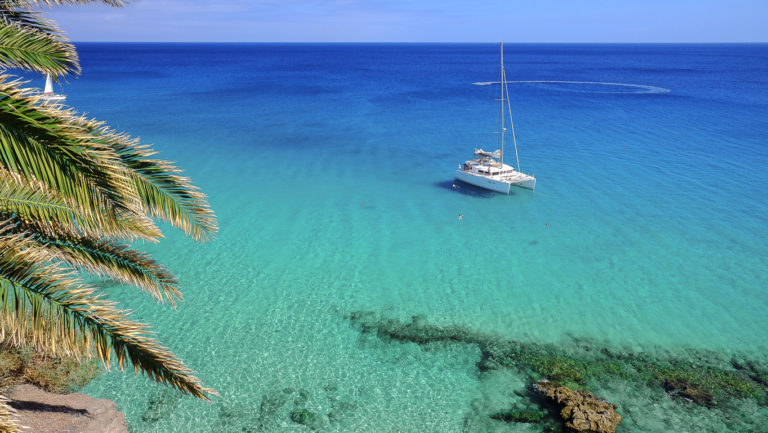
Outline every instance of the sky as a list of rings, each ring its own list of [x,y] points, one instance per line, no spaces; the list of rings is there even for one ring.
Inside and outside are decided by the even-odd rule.
[[[768,42],[768,0],[411,0],[133,0],[124,7],[116,8],[95,4],[59,7],[45,12],[57,22],[73,41],[196,42],[489,42],[502,40],[514,42]]]

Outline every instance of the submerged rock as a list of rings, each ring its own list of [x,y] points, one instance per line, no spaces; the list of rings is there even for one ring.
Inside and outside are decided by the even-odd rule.
[[[293,403],[297,406],[301,406],[305,404],[306,404],[309,399],[309,393],[308,391],[304,389],[300,389],[298,397],[294,399]]]
[[[513,422],[518,423],[539,423],[548,415],[544,412],[536,409],[523,408],[521,409],[512,409],[499,412],[490,415],[491,418],[509,423]]]
[[[540,381],[534,387],[558,404],[562,407],[560,414],[566,427],[581,432],[606,433],[613,433],[622,419],[621,415],[615,410],[617,406],[613,404],[597,398],[589,392],[581,390],[576,391],[563,386],[558,386],[550,382]]]
[[[276,390],[262,396],[262,400],[259,408],[259,412],[257,430],[272,431],[276,429],[282,414],[284,416],[283,408],[288,402],[287,394],[280,390]]]
[[[220,405],[218,417],[211,425],[210,430],[211,433],[248,432],[254,432],[261,431],[258,425],[258,414],[250,405],[239,403],[231,405],[224,403]]]
[[[336,423],[340,422],[353,415],[354,411],[358,409],[357,405],[351,402],[341,401],[333,401],[332,404],[332,410],[328,413],[328,417],[331,423]]]
[[[694,384],[682,379],[665,380],[662,387],[671,395],[680,397],[697,404],[710,407],[714,405],[714,399],[712,395]]]
[[[300,424],[305,425],[311,429],[311,430],[315,430],[323,427],[324,423],[323,418],[318,414],[314,412],[310,411],[306,409],[297,409],[290,412],[290,419],[294,422]]]
[[[150,399],[148,408],[144,412],[141,417],[142,421],[149,423],[153,423],[158,421],[163,418],[168,417],[176,408],[181,398],[181,394],[175,390],[167,389],[162,389]]]

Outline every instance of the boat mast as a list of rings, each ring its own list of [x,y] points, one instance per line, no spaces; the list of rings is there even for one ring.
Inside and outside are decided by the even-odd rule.
[[[504,152],[504,145],[505,129],[504,125],[505,111],[505,89],[506,85],[505,80],[505,76],[503,58],[503,40],[500,45],[501,56],[500,67],[500,73],[501,103],[501,132],[500,130],[501,138],[501,150],[500,161],[501,167],[503,170]]]
[[[512,117],[508,87],[506,83],[506,74],[504,69],[503,60],[503,41],[502,44],[502,60],[501,69],[502,76],[501,80],[502,94],[502,158],[502,165],[503,163],[503,154],[504,132],[503,124],[504,110],[504,96],[506,96],[507,106],[510,118],[510,123],[514,146],[516,159],[517,163],[517,170],[520,171],[519,157],[516,142],[516,137],[515,133],[514,124]]]
[[[511,129],[513,140],[517,165],[517,170],[520,171],[519,157],[516,142],[516,136],[514,127],[514,123],[512,118],[511,111],[510,100],[507,85],[505,88],[507,98],[508,110],[510,114],[510,121]]]

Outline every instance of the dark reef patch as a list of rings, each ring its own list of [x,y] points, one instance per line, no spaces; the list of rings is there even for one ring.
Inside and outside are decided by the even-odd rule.
[[[142,415],[141,418],[144,423],[154,423],[166,417],[170,416],[176,408],[181,398],[181,394],[173,389],[167,388],[162,388],[157,391],[149,401],[148,407]]]
[[[305,425],[312,430],[321,429],[324,425],[322,417],[316,413],[305,409],[297,409],[290,412],[290,419],[295,423]]]
[[[211,425],[210,431],[219,433],[232,432],[272,432],[285,430],[290,423],[300,424],[312,430],[321,430],[331,425],[338,427],[354,417],[354,412],[358,410],[358,405],[348,400],[348,397],[339,393],[338,385],[328,382],[319,392],[301,388],[297,389],[291,386],[275,386],[262,395],[260,402],[229,404],[221,402],[218,419]]]
[[[592,386],[619,381],[636,383],[647,387],[653,392],[666,393],[683,405],[689,404],[726,413],[741,401],[750,400],[762,407],[768,406],[768,370],[754,359],[723,359],[721,354],[704,350],[686,350],[684,359],[680,354],[659,354],[628,350],[619,351],[601,346],[599,342],[586,339],[574,339],[572,347],[517,341],[455,325],[440,326],[428,323],[424,316],[415,316],[408,322],[385,318],[373,312],[357,311],[346,317],[361,334],[375,336],[385,342],[394,341],[409,342],[428,347],[436,347],[435,343],[457,343],[477,345],[482,355],[477,363],[477,372],[480,377],[494,371],[512,370],[525,376],[528,384],[544,380],[577,390]],[[514,423],[542,423],[551,419],[552,410],[539,400],[530,398],[532,405],[524,407],[512,406],[507,410],[490,412],[482,415],[497,422]],[[742,420],[727,416],[723,418],[741,427],[760,424],[760,420]],[[465,429],[470,430],[468,424],[478,424],[478,411],[474,407],[465,420]],[[550,426],[545,431],[554,431]]]

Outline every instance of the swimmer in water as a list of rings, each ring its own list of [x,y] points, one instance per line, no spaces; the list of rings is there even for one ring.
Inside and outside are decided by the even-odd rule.
[[[463,220],[463,214],[459,214],[458,216],[458,220]]]

